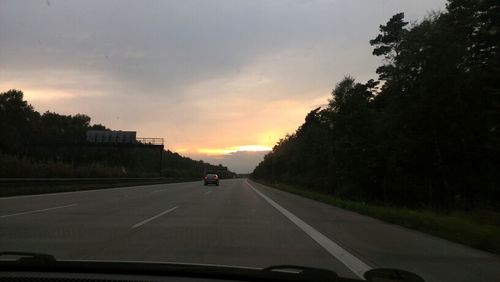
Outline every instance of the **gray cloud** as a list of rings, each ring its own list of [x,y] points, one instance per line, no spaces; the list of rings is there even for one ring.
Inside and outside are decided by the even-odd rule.
[[[413,8],[418,11],[408,10],[409,16],[415,18],[432,7],[439,8],[443,1],[418,1],[420,5],[396,0],[385,1],[218,1],[54,1],[49,6],[43,1],[2,1],[0,36],[2,40],[0,58],[4,67],[10,70],[29,71],[43,71],[47,69],[73,69],[91,72],[98,72],[108,79],[121,81],[125,89],[148,90],[154,94],[163,93],[163,89],[179,90],[189,83],[217,77],[229,73],[236,73],[244,66],[259,57],[289,48],[301,49],[305,56],[313,55],[319,46],[330,45],[333,58],[348,58],[353,59],[357,56],[367,56],[368,40],[376,34],[378,24],[384,22],[392,14],[398,11]]]

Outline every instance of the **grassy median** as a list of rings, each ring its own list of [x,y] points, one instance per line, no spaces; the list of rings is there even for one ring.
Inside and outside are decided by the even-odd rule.
[[[500,254],[500,213],[487,211],[455,212],[444,214],[426,210],[415,210],[403,208],[384,206],[363,203],[345,200],[323,193],[303,188],[277,183],[271,183],[254,179],[256,182],[281,190],[352,211],[391,223],[396,224],[412,229],[420,231],[472,247],[498,254]]]

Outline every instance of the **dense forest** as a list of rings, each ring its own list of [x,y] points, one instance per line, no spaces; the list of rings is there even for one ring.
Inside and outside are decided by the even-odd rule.
[[[70,115],[62,115],[48,111],[42,114],[36,111],[24,98],[23,91],[10,90],[0,94],[0,177],[150,177],[159,175],[160,151],[146,147],[96,147],[84,146],[86,141],[86,131],[91,130],[110,130],[101,124],[91,124],[91,117],[82,114]],[[161,176],[179,178],[197,178],[202,176],[205,170],[220,169],[220,165],[216,166],[200,161],[196,161],[168,150],[162,152],[161,160],[162,164]]]
[[[280,140],[253,172],[253,177],[272,182],[291,184],[353,200],[410,207],[440,209],[464,209],[477,208],[500,209],[500,3],[496,0],[449,0],[444,11],[431,14],[417,23],[409,24],[402,13],[396,14],[380,27],[380,34],[370,41],[374,55],[382,58],[382,64],[376,71],[379,79],[361,83],[347,75],[333,90],[328,106],[315,109],[306,116],[305,121],[295,132]]]

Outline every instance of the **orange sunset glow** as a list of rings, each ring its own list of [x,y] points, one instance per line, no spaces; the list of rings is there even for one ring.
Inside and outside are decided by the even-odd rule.
[[[257,145],[245,145],[243,146],[239,146],[223,148],[202,148],[198,149],[198,153],[200,153],[210,155],[223,155],[233,153],[240,151],[255,152],[262,152],[269,151],[273,148],[267,146]]]

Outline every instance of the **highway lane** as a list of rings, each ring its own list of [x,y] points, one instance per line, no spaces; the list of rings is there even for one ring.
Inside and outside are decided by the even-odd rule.
[[[330,268],[343,276],[356,277],[357,265],[341,256],[337,257],[327,248],[329,244],[336,245],[367,267],[398,267],[419,273],[429,281],[496,281],[500,274],[500,261],[498,257],[417,232],[409,230],[280,191],[243,179],[223,180],[220,187],[211,186],[205,187],[199,182],[167,184],[78,192],[8,198],[0,198],[0,250],[38,251],[50,253],[61,259],[91,259],[153,261],[173,261],[262,267],[279,264],[294,264]],[[279,207],[284,209],[308,226],[312,231],[291,220]],[[317,232],[325,237],[328,244],[323,244],[309,232]],[[277,204],[278,208],[272,205],[269,200]]]
[[[47,252],[61,259],[90,259],[156,261],[174,261],[262,267],[279,264],[296,264],[336,269],[340,275],[355,277],[343,264],[334,258],[278,213],[249,187],[243,179],[222,181],[220,187],[212,186],[205,187],[199,182],[147,186],[132,188],[101,190],[82,193],[70,193],[22,197],[9,199],[0,199],[1,215],[12,214],[74,204],[70,207],[4,218],[0,219],[0,249]],[[138,227],[133,226],[159,215],[160,216]],[[174,207],[178,207],[171,212],[160,215]]]

